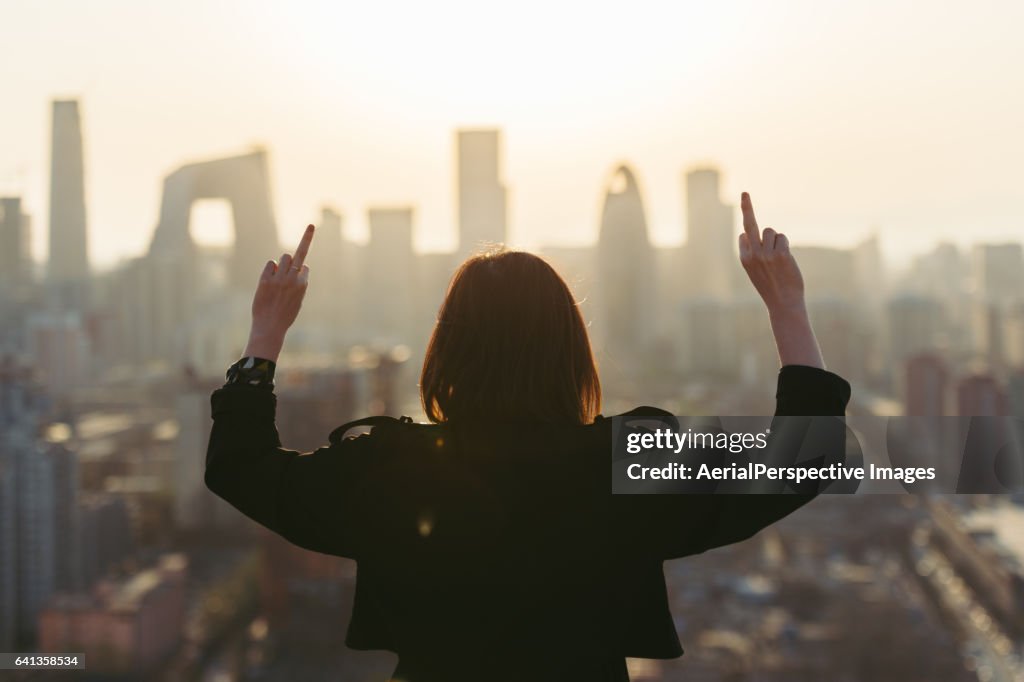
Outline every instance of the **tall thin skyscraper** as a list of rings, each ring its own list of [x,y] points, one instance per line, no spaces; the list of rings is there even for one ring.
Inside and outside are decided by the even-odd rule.
[[[30,219],[22,210],[21,197],[2,197],[0,201],[0,280],[11,286],[27,283],[31,278],[30,229]]]
[[[686,173],[687,217],[687,254],[690,291],[697,296],[717,298],[727,298],[732,294],[739,269],[738,260],[734,258],[733,243],[736,238],[734,231],[734,206],[725,203],[720,199],[719,172],[713,168],[698,168]]]
[[[83,148],[78,100],[54,100],[52,110],[52,125],[49,251],[48,279],[57,290],[60,304],[76,307],[85,302],[85,286],[90,274],[88,258],[86,209],[85,205]]]
[[[506,189],[500,179],[501,153],[501,132],[496,129],[457,130],[459,253],[463,258],[490,244],[506,242],[507,237],[507,202]]]
[[[599,326],[603,331],[603,350],[610,354],[611,365],[628,369],[637,365],[644,356],[650,337],[652,317],[651,312],[655,306],[654,255],[649,241],[642,195],[633,171],[627,165],[620,165],[613,173],[604,197],[597,253],[600,304],[595,312]]]
[[[386,343],[408,343],[412,337],[413,299],[416,280],[416,262],[413,246],[413,223],[414,211],[410,206],[389,208],[370,208],[368,212],[370,235],[364,257],[362,283],[364,294],[362,298],[362,320],[369,332],[369,338]]]
[[[10,321],[31,296],[32,280],[32,263],[30,251],[30,218],[22,210],[22,202],[20,197],[1,197],[0,202],[0,317]],[[0,346],[4,345],[7,338],[14,340],[21,334],[20,325],[16,323],[0,330]]]

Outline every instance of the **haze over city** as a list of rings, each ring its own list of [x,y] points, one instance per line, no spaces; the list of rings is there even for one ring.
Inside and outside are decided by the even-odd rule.
[[[887,259],[903,260],[941,240],[961,242],[1016,238],[1022,225],[1016,162],[1024,152],[1018,129],[1024,110],[1021,65],[1024,51],[1015,30],[1024,18],[1024,6],[1010,2],[922,9],[918,3],[725,3],[664,7],[651,4],[521,3],[485,13],[474,3],[287,4],[52,2],[8,6],[0,30],[5,101],[0,137],[0,193],[21,195],[37,226],[47,225],[49,100],[58,95],[81,100],[91,260],[100,269],[146,250],[157,222],[162,177],[183,163],[245,152],[254,142],[268,148],[275,216],[287,243],[328,203],[343,212],[347,235],[365,239],[367,205],[415,205],[415,243],[420,250],[454,249],[453,129],[469,126],[499,127],[503,130],[510,241],[519,246],[591,243],[597,235],[604,184],[617,161],[628,161],[637,171],[653,243],[675,245],[685,238],[683,171],[710,162],[722,169],[723,195],[734,202],[741,189],[753,192],[764,219],[791,234],[794,243],[850,246],[877,230]],[[199,203],[194,234],[201,243],[231,241],[226,206]],[[40,262],[46,252],[46,230],[33,229],[33,255]]]
[[[1020,188],[1024,109],[1024,3],[988,2],[957,10],[909,2],[541,3],[365,3],[119,2],[9,4],[0,11],[0,592],[0,652],[82,652],[91,674],[145,682],[382,679],[395,668],[396,652],[345,647],[358,579],[354,560],[297,546],[245,516],[208,479],[212,419],[238,415],[211,400],[243,368],[272,373],[273,421],[282,448],[313,453],[352,422],[426,421],[420,374],[433,330],[464,324],[459,313],[438,314],[456,268],[484,245],[503,243],[535,251],[569,283],[596,360],[605,417],[652,405],[676,415],[751,416],[780,410],[781,365],[801,365],[784,351],[757,276],[737,258],[741,190],[751,192],[760,224],[788,234],[790,300],[781,330],[803,336],[813,372],[831,371],[850,385],[842,404],[855,437],[860,419],[921,427],[884,430],[885,448],[850,448],[854,465],[896,452],[958,479],[957,495],[923,486],[905,495],[831,494],[747,540],[660,565],[684,658],[630,658],[625,664],[633,682],[842,680],[960,682],[1024,682],[1024,497],[1007,474],[1024,436],[1024,212]],[[317,226],[294,252],[312,273],[283,348],[252,346],[254,286],[268,259],[279,259],[278,273],[303,272],[288,255],[308,222]],[[1000,426],[980,440],[999,487],[975,487],[962,466],[975,422]],[[512,308],[542,310],[525,275],[500,282]],[[511,552],[514,598],[539,561]],[[531,354],[506,342],[482,366]],[[461,332],[481,348],[485,323],[471,318]],[[417,514],[417,538],[427,540],[434,523]]]

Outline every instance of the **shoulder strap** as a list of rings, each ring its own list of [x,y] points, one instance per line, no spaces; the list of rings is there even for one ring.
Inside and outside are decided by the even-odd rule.
[[[393,417],[384,415],[366,417],[348,422],[338,427],[331,432],[329,436],[329,441],[334,444],[342,440],[346,432],[352,428],[359,426],[376,426],[392,424],[405,424],[412,423],[412,418],[407,416],[403,416],[397,419]]]
[[[613,416],[618,417],[635,417],[640,418],[645,417],[649,417],[658,419],[674,428],[679,429],[679,420],[674,414],[663,409],[651,406],[644,405],[635,408],[630,411]]]

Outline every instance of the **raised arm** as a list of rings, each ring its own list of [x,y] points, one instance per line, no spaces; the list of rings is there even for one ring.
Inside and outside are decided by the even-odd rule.
[[[739,238],[741,263],[767,308],[781,364],[776,390],[776,417],[789,417],[788,426],[799,435],[802,427],[812,428],[810,417],[843,416],[850,397],[850,386],[844,379],[827,370],[809,320],[804,297],[804,282],[786,236],[770,228],[760,231],[749,195],[744,192],[741,197],[744,231]],[[696,493],[630,495],[616,495],[614,506],[631,539],[659,559],[679,558],[744,540],[808,503],[816,494],[787,491],[766,494]],[[813,443],[824,453],[843,453],[846,436],[845,424],[841,419],[816,421],[813,425]],[[781,423],[775,419],[772,428],[777,437]]]
[[[743,192],[741,198],[744,232],[739,235],[740,260],[750,280],[766,305],[780,359],[781,365],[801,365],[823,369],[825,365],[807,313],[802,275],[790,248],[787,236],[767,226],[762,232],[758,226],[749,193]]]
[[[252,305],[252,327],[243,357],[229,368],[227,383],[211,395],[213,425],[208,444],[205,479],[208,488],[252,519],[305,549],[344,556],[353,556],[355,543],[350,529],[345,526],[352,495],[347,494],[365,464],[366,439],[353,439],[308,453],[283,448],[275,425],[276,397],[273,391],[273,372],[287,332],[297,316],[308,284],[309,268],[304,263],[314,233],[313,225],[307,226],[295,255],[284,253],[278,262],[268,261],[260,275]]]

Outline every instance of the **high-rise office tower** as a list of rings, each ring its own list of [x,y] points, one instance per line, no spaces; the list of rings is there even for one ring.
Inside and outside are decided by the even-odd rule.
[[[742,272],[734,253],[733,245],[736,239],[734,232],[734,206],[723,202],[720,197],[720,176],[716,168],[697,168],[686,173],[686,209],[688,234],[686,243],[688,272],[688,291],[699,296],[707,296],[718,299],[729,297],[736,288],[736,284]]]
[[[32,278],[30,244],[30,219],[22,210],[21,197],[0,197],[0,297],[7,298],[13,293],[22,293],[25,287],[30,283]]]
[[[318,281],[331,282],[343,274],[343,253],[345,245],[342,232],[342,215],[334,209],[329,207],[322,207],[320,220],[316,227],[316,234],[315,238],[316,248],[310,251],[305,262],[310,267],[311,276],[317,276]],[[332,295],[337,296],[336,290]]]
[[[507,238],[507,204],[506,189],[500,179],[501,155],[501,132],[496,129],[457,130],[458,217],[459,231],[459,255],[463,258],[491,244],[505,242]]]
[[[56,590],[70,591],[87,587],[82,578],[82,552],[93,549],[80,547],[79,472],[77,452],[67,447],[62,443],[50,443],[45,448],[46,455],[51,461],[53,475],[54,501],[54,586]]]
[[[603,347],[612,366],[635,367],[644,355],[650,336],[655,291],[654,282],[654,257],[648,234],[641,192],[633,171],[627,165],[620,165],[612,175],[604,199],[597,252],[597,275],[599,280],[600,302],[595,311],[599,328],[603,330]]]
[[[88,256],[86,207],[85,203],[83,149],[78,100],[55,100],[52,104],[51,179],[48,278],[59,306],[79,309],[88,303],[87,285],[90,274]]]
[[[413,303],[416,283],[416,261],[413,250],[413,208],[402,207],[398,208],[370,208],[369,213],[370,239],[364,256],[362,310],[361,320],[366,326],[369,338],[378,341],[392,343],[408,343],[413,333],[412,327],[414,319]]]
[[[54,591],[56,574],[57,556],[55,515],[56,509],[54,471],[54,462],[35,439],[34,434],[23,431],[9,443],[12,452],[15,480],[16,532],[17,610],[18,636],[30,640],[36,633],[38,615]]]
[[[310,267],[310,280],[312,284],[307,292],[304,306],[308,306],[309,315],[306,319],[307,323],[318,328],[317,337],[324,349],[338,348],[349,331],[344,322],[352,317],[357,299],[352,293],[358,286],[358,274],[354,270],[355,262],[352,245],[344,239],[342,227],[342,214],[329,207],[323,207],[312,247],[305,262]]]

